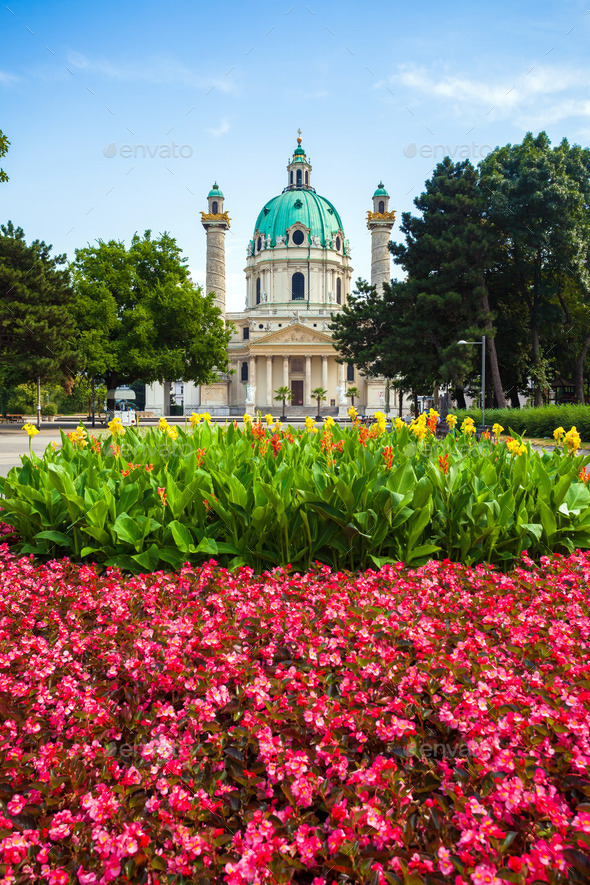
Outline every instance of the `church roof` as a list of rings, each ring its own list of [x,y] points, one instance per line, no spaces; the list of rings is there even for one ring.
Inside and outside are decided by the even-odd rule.
[[[214,197],[221,198],[225,198],[219,187],[216,181],[213,185],[211,190],[208,195],[208,198]]]
[[[385,196],[389,196],[388,192],[387,192],[382,181],[381,180],[373,196],[379,196],[383,195]]]
[[[340,216],[331,202],[310,189],[297,188],[286,191],[268,201],[259,214],[255,223],[254,236],[260,235],[271,236],[271,246],[275,247],[277,235],[286,235],[287,230],[298,221],[310,230],[310,236],[319,236],[322,246],[327,246],[333,234],[339,233],[343,236],[343,226]]]

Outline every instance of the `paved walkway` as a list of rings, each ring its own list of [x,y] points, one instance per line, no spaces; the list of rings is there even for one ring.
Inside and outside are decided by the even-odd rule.
[[[15,427],[2,426],[0,430],[0,476],[5,476],[12,466],[21,466],[20,455],[28,454],[29,448],[29,439],[27,434],[19,425]],[[60,430],[56,429],[42,429],[32,442],[32,450],[40,456],[48,445],[53,441],[61,444]]]

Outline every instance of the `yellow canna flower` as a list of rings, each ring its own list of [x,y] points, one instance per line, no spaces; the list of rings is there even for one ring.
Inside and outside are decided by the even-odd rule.
[[[565,436],[565,432],[564,428],[560,426],[554,430],[553,435],[554,439],[556,440],[558,444],[561,443],[562,438]]]
[[[168,426],[166,430],[167,435],[171,440],[175,441],[178,437],[178,428],[175,426]]]
[[[326,416],[324,420],[324,426],[327,427],[331,427],[335,425],[335,422],[332,416]]]
[[[504,429],[504,427],[498,423],[494,423],[492,429],[493,432],[496,437],[497,440]]]
[[[252,423],[252,419],[250,415],[246,413],[246,414],[243,415],[243,419],[242,419],[245,426],[247,426],[251,424]]]
[[[568,450],[568,454],[575,454],[579,448],[581,443],[581,439],[579,434],[575,426],[571,426],[573,427],[565,434],[564,439],[564,443]]]
[[[318,431],[312,418],[308,416],[305,419],[305,424],[306,432],[311,433],[317,433]]]
[[[158,429],[164,433],[168,430],[169,425],[166,418],[162,416],[159,420],[158,425]]]
[[[202,416],[202,420],[203,420],[209,424],[211,424],[212,420],[212,418],[210,414],[208,413],[203,413]]]
[[[396,431],[400,431],[405,425],[405,423],[402,418],[397,417],[394,422],[394,424]]]
[[[351,420],[355,420],[358,415],[358,413],[357,409],[353,406],[350,406],[348,410],[348,415],[350,416]]]
[[[199,413],[192,412],[190,416],[189,421],[193,430],[199,425],[202,420],[202,415],[198,414]]]
[[[446,422],[451,432],[455,429],[457,422],[457,417],[452,414],[448,414],[446,418]]]
[[[265,415],[265,421],[266,419],[267,426],[272,426],[274,422],[273,416],[269,413]]]
[[[114,417],[108,424],[108,426],[112,436],[117,437],[125,433],[125,429],[123,426],[119,417]]]
[[[470,417],[466,417],[461,426],[461,432],[468,436],[472,436],[476,431],[475,423]]]
[[[32,438],[40,432],[31,422],[27,422],[22,429],[26,431],[29,437]]]
[[[511,454],[519,456],[523,454],[528,450],[525,444],[509,437],[506,441],[506,447]]]

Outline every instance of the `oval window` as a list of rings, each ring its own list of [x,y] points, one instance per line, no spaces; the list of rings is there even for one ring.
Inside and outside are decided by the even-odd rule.
[[[259,237],[257,241],[257,251],[260,251],[261,249],[261,238]]]
[[[293,232],[292,237],[293,242],[295,245],[299,245],[303,244],[304,240],[304,232],[298,229]]]
[[[337,237],[336,240],[336,250],[339,251],[341,247],[341,242],[339,237]]]

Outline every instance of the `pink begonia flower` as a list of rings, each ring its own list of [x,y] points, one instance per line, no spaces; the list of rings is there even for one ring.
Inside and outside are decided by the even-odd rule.
[[[454,865],[450,862],[451,854],[448,849],[441,845],[438,850],[437,854],[439,859],[439,871],[446,875],[450,875],[454,870]]]
[[[15,793],[6,806],[8,811],[12,815],[17,815],[20,813],[27,803],[27,800],[23,796]]]
[[[97,881],[97,875],[93,872],[85,872],[83,868],[79,867],[76,873],[80,885],[94,885]]]
[[[495,870],[490,866],[486,864],[478,864],[475,868],[474,872],[471,873],[471,878],[473,885],[502,885],[503,881],[495,876]]]

